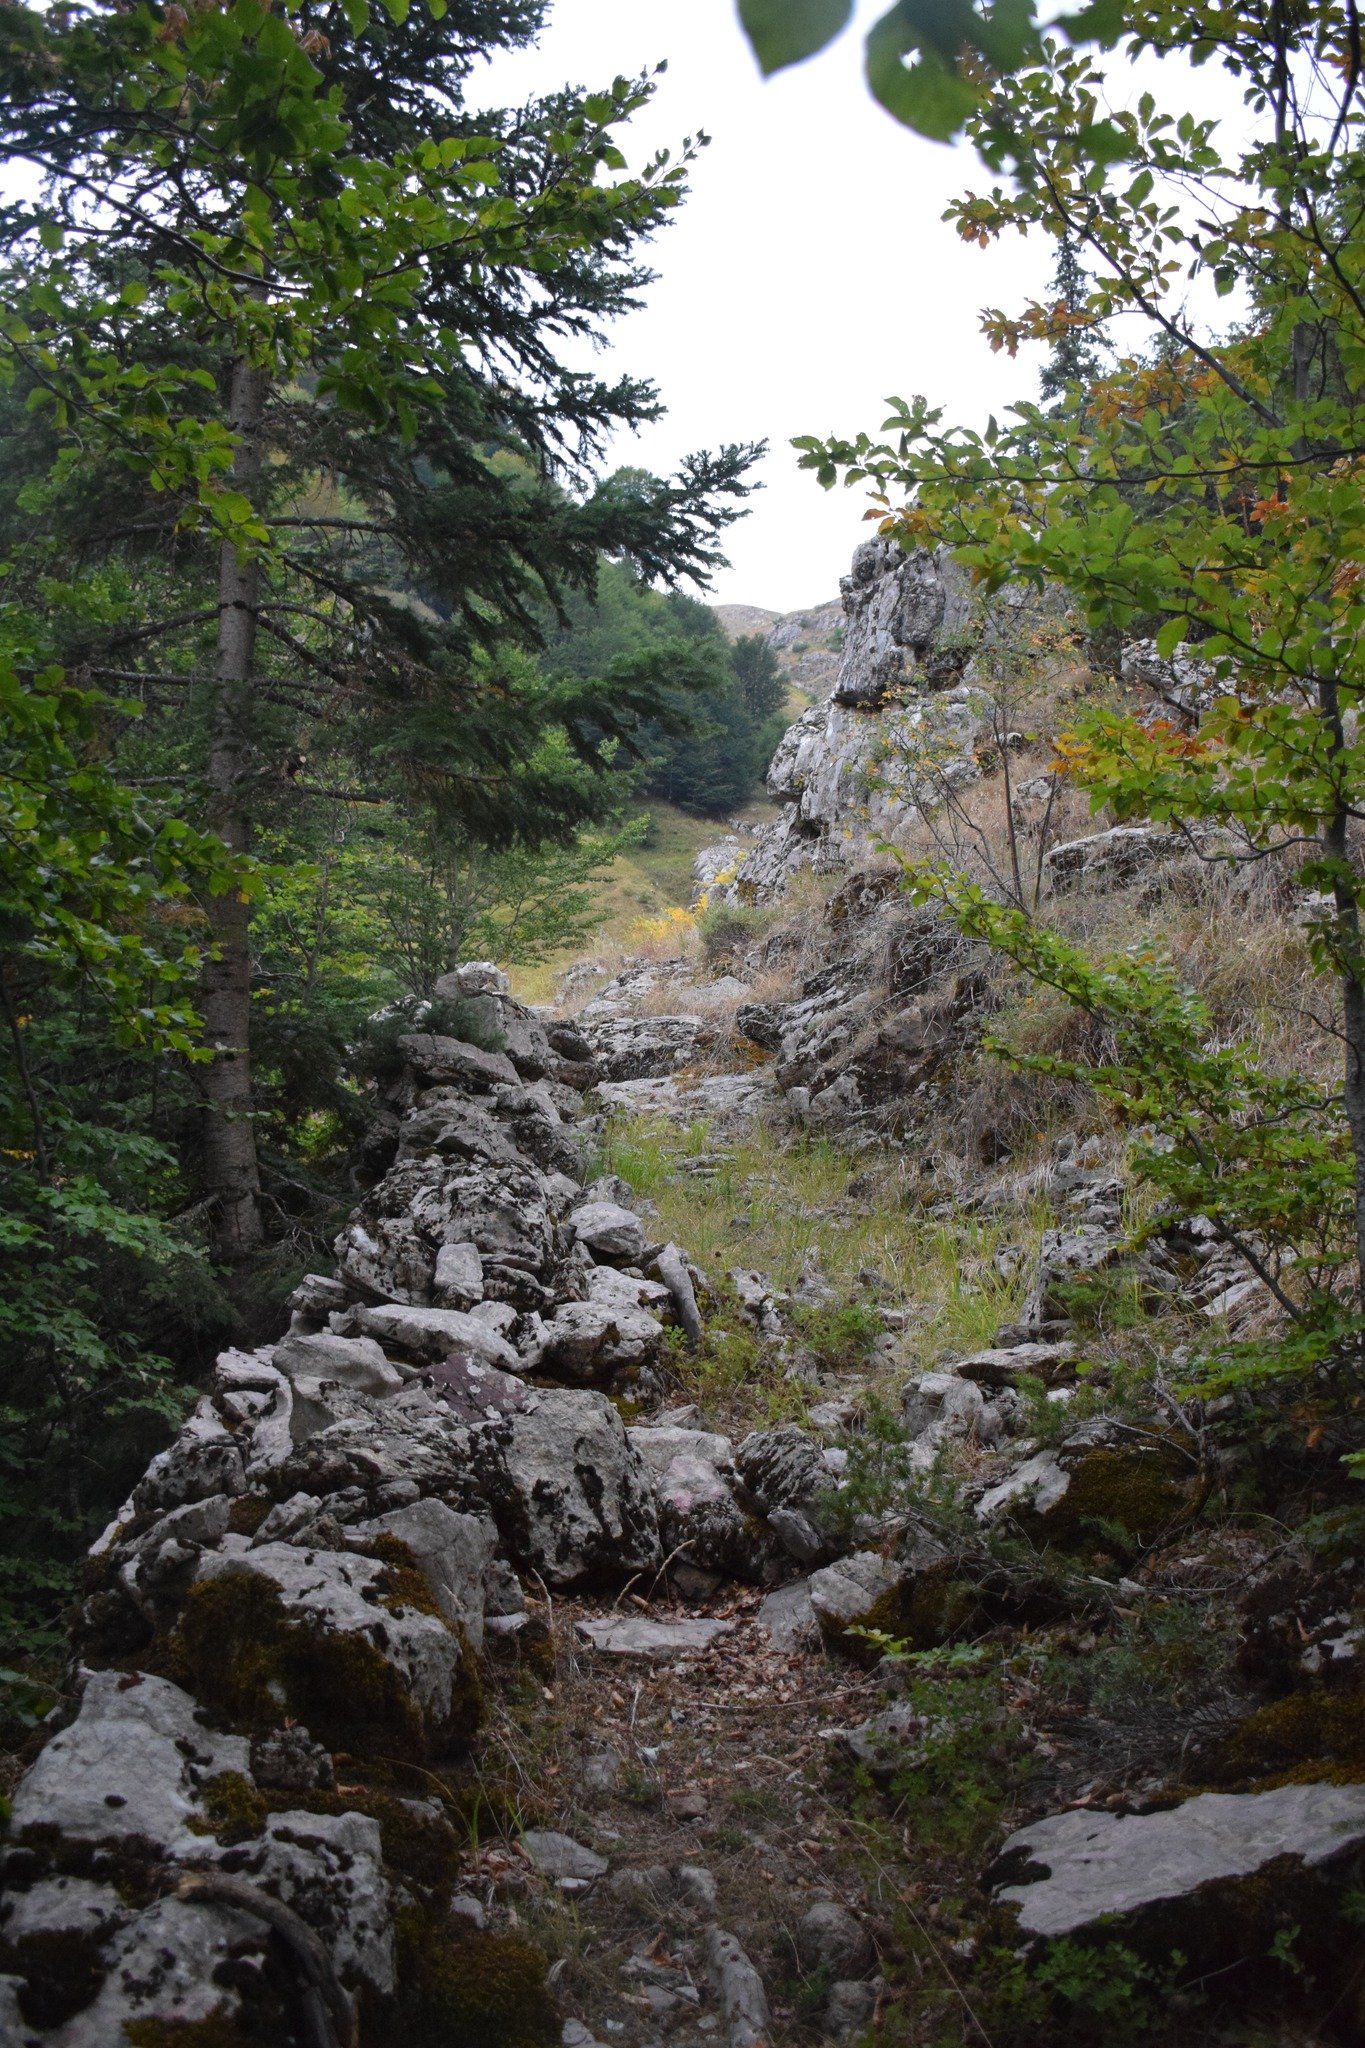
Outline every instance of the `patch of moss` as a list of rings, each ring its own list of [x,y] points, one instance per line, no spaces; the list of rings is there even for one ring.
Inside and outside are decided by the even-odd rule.
[[[1122,1551],[1144,1548],[1189,1520],[1202,1501],[1193,1469],[1175,1452],[1154,1444],[1120,1448],[1098,1447],[1087,1452],[1073,1468],[1066,1496],[1043,1521],[1049,1541],[1061,1544],[1093,1543],[1099,1533],[1108,1546]]]
[[[421,1714],[398,1673],[371,1643],[357,1633],[328,1633],[288,1619],[277,1591],[259,1576],[242,1571],[192,1586],[172,1645],[173,1659],[194,1695],[233,1724],[263,1731],[277,1725],[283,1713],[304,1722],[327,1748],[356,1754],[422,1762],[429,1748]]]
[[[377,1584],[382,1604],[392,1611],[406,1607],[441,1618],[441,1611],[410,1547],[392,1533],[384,1532],[367,1544],[367,1553],[385,1566],[384,1576]]]
[[[22,2018],[35,2029],[60,2027],[86,2008],[98,1994],[106,1974],[98,1945],[91,1935],[74,1928],[36,1930],[11,1943],[0,1940],[0,1973],[21,1979],[17,2000]]]
[[[1271,1703],[1248,1716],[1225,1745],[1220,1756],[1220,1777],[1242,1784],[1288,1783],[1365,1781],[1365,1694],[1304,1691]]]
[[[203,1818],[191,1818],[186,1825],[191,1832],[214,1836],[223,1846],[231,1846],[259,1835],[264,1827],[268,1809],[265,1797],[243,1774],[229,1771],[219,1774],[204,1786],[201,1796],[205,1811]]]
[[[232,1533],[254,1536],[270,1513],[272,1503],[266,1494],[246,1494],[233,1499],[229,1508],[229,1529]]]
[[[418,1810],[394,1795],[371,1788],[349,1788],[344,1794],[336,1791],[274,1792],[262,1795],[266,1810],[334,1814],[354,1811],[373,1818],[379,1825],[382,1855],[387,1869],[410,1887],[448,1896],[460,1873],[461,1843],[449,1820],[432,1812]]]
[[[401,1988],[394,2040],[405,2048],[557,2048],[562,2021],[546,1975],[546,1960],[539,1950],[515,1936],[484,1933],[446,1913],[438,1917],[412,1913],[398,1916],[398,1981]]]
[[[259,2043],[246,2033],[221,2004],[202,2019],[192,2020],[170,2017],[148,2017],[124,2022],[123,2033],[131,2048],[259,2048]]]

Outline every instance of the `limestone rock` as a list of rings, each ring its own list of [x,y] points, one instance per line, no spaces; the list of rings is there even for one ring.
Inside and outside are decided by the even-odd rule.
[[[568,1221],[577,1241],[585,1246],[599,1259],[618,1264],[636,1264],[645,1252],[646,1238],[640,1219],[631,1211],[611,1202],[587,1203],[572,1213]]]
[[[767,1518],[784,1549],[802,1564],[818,1563],[830,1553],[828,1518],[820,1498],[831,1489],[832,1475],[814,1438],[794,1423],[777,1429],[751,1433],[738,1448],[737,1464],[747,1490]]]
[[[485,1579],[496,1549],[496,1531],[490,1522],[479,1517],[455,1512],[438,1499],[428,1498],[391,1511],[358,1527],[357,1534],[364,1539],[389,1534],[404,1544],[410,1552],[443,1616],[463,1629],[473,1649],[481,1648],[483,1637]]]
[[[484,1322],[457,1310],[391,1304],[359,1308],[355,1315],[364,1333],[422,1360],[441,1358],[456,1350],[505,1370],[515,1369],[518,1361],[514,1349]]]
[[[734,1936],[713,1925],[708,1931],[706,1939],[707,1964],[723,2015],[729,2048],[762,2048],[770,2033],[771,2015],[762,1978]]]
[[[1056,1448],[1039,1451],[982,1494],[975,1506],[976,1518],[987,1526],[1008,1516],[1036,1537],[1061,1545],[1095,1543],[1099,1526],[1126,1531],[1135,1547],[1149,1543],[1193,1514],[1201,1497],[1201,1477],[1193,1462],[1172,1439],[1099,1420],[1081,1424]]]
[[[290,1333],[276,1346],[275,1357],[281,1371],[291,1379],[327,1379],[379,1398],[400,1390],[406,1382],[404,1375],[388,1362],[380,1345],[370,1337],[346,1338],[328,1332],[302,1334]]]
[[[484,1298],[484,1284],[482,1263],[477,1247],[468,1242],[442,1244],[437,1251],[433,1279],[433,1295],[438,1306],[460,1310],[467,1309]]]
[[[450,1085],[481,1092],[488,1092],[498,1083],[517,1082],[517,1070],[502,1052],[490,1052],[456,1039],[428,1034],[411,1034],[398,1039],[399,1049],[425,1087]]]
[[[245,1776],[249,1769],[249,1745],[243,1737],[214,1733],[191,1695],[164,1679],[147,1674],[100,1671],[87,1675],[76,1720],[52,1737],[14,1791],[11,1826],[16,1839],[30,1826],[53,1827],[65,1837],[92,1840],[137,1835],[164,1846],[199,1844],[188,1823],[202,1818],[201,1791],[211,1779],[229,1771]]]
[[[664,1077],[691,1063],[713,1043],[713,1033],[700,1016],[682,1014],[666,1016],[615,1017],[580,1020],[580,1027],[602,1081],[612,1082]]]
[[[238,1495],[247,1489],[241,1448],[216,1413],[211,1399],[203,1399],[171,1445],[155,1456],[131,1497],[134,1508],[164,1510],[219,1494]]]
[[[458,1688],[465,1656],[457,1637],[437,1616],[394,1602],[384,1604],[386,1565],[371,1558],[328,1551],[305,1551],[286,1544],[267,1543],[242,1554],[208,1553],[200,1561],[197,1582],[208,1586],[245,1576],[261,1580],[276,1594],[286,1621],[300,1625],[316,1640],[359,1637],[393,1670],[432,1747],[443,1748],[454,1733],[463,1705]]]
[[[598,1620],[583,1618],[576,1623],[577,1633],[603,1654],[622,1657],[665,1658],[694,1654],[707,1648],[719,1637],[731,1631],[733,1622],[692,1617],[663,1622],[636,1615],[620,1615]]]
[[[688,1428],[636,1428],[628,1432],[631,1444],[650,1472],[659,1516],[661,1545],[665,1555],[698,1568],[747,1579],[760,1577],[766,1560],[763,1532],[736,1496],[731,1442],[727,1437]]]
[[[1313,1895],[1312,1873],[1327,1873],[1365,1843],[1365,1784],[1292,1784],[1262,1792],[1237,1794],[1203,1793],[1163,1812],[1122,1816],[1088,1809],[1055,1814],[1017,1832],[1006,1841],[991,1873],[1001,1905],[1017,1907],[1019,1934],[1032,1939],[1056,1939],[1104,1923],[1117,1939],[1130,1940],[1144,1922],[1173,1925],[1187,1954],[1221,1931],[1235,1955],[1252,1951],[1247,1925],[1264,1917],[1252,1882],[1261,1871],[1277,1866],[1274,1895],[1286,1911],[1296,1895]]]
[[[856,1642],[847,1633],[851,1627],[884,1625],[885,1611],[900,1590],[901,1570],[877,1552],[858,1552],[814,1573],[809,1580],[809,1594],[812,1610],[823,1637],[831,1645],[848,1650],[856,1650]]]
[[[581,1390],[544,1390],[534,1393],[526,1409],[483,1424],[477,1431],[480,1483],[511,1559],[522,1569],[539,1571],[551,1585],[565,1586],[597,1580],[619,1580],[660,1562],[657,1514],[648,1476],[630,1445],[618,1413],[603,1395]]]
[[[612,1306],[591,1300],[563,1303],[545,1323],[532,1360],[537,1370],[578,1384],[603,1379],[617,1369],[641,1367],[657,1354],[663,1335],[662,1326],[640,1307]]]
[[[533,1829],[524,1832],[520,1838],[520,1845],[537,1871],[563,1889],[582,1890],[607,1873],[609,1861],[566,1834],[551,1830]]]

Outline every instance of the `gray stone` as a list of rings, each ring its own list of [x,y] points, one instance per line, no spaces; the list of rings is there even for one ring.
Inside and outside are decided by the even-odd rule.
[[[360,1635],[394,1668],[418,1708],[437,1747],[448,1736],[455,1696],[455,1683],[465,1654],[456,1635],[436,1616],[410,1608],[385,1607],[378,1598],[386,1567],[372,1558],[329,1551],[309,1551],[273,1542],[239,1555],[207,1553],[201,1558],[197,1578],[210,1581],[243,1573],[262,1578],[278,1592],[285,1615],[323,1634]]]
[[[659,1281],[634,1276],[613,1266],[594,1266],[586,1276],[587,1298],[589,1302],[611,1308],[642,1309],[657,1319],[662,1315],[673,1316],[674,1298],[668,1286]]]
[[[682,1903],[691,1910],[708,1918],[713,1918],[718,1909],[718,1890],[715,1877],[710,1870],[701,1866],[686,1865],[677,1867],[675,1879],[678,1894]]]
[[[538,1571],[553,1585],[563,1586],[598,1580],[620,1580],[660,1562],[657,1512],[647,1474],[630,1445],[618,1412],[604,1396],[585,1390],[544,1390],[531,1392],[525,1409],[483,1424],[476,1432],[479,1483],[494,1515],[508,1555],[522,1569]]]
[[[828,2039],[840,2040],[867,2026],[874,2017],[877,2001],[877,1989],[874,1984],[852,1980],[837,1980],[831,1984],[826,1997],[822,2021],[822,2030]]]
[[[477,1247],[471,1243],[445,1243],[437,1250],[433,1281],[433,1292],[438,1306],[465,1310],[483,1299],[484,1283],[482,1262]]]
[[[1183,1901],[1193,1913],[1203,1887],[1235,1885],[1285,1858],[1310,1871],[1330,1866],[1365,1843],[1365,1784],[1290,1784],[1269,1791],[1237,1794],[1203,1793],[1163,1812],[1123,1816],[1086,1809],[1052,1815],[1010,1836],[992,1872],[1001,1904],[1017,1906],[1019,1933],[1031,1938],[1056,1939],[1111,1919],[1116,1930],[1146,1909]]]
[[[707,1932],[706,1943],[707,1964],[722,2012],[729,2048],[758,2048],[767,2041],[771,2024],[771,2015],[762,1978],[734,1936],[713,1925]]]
[[[818,1626],[811,1602],[808,1580],[801,1579],[766,1596],[759,1608],[757,1620],[776,1648],[790,1652],[809,1647],[818,1640]]]
[[[357,1309],[357,1318],[364,1333],[424,1360],[438,1359],[456,1350],[504,1370],[514,1370],[518,1362],[515,1350],[482,1321],[457,1310],[391,1304]]]
[[[280,1370],[293,1381],[301,1379],[328,1379],[378,1398],[399,1391],[406,1382],[404,1375],[388,1362],[380,1345],[370,1337],[346,1338],[326,1332],[314,1334],[289,1333],[276,1347],[275,1356]]]
[[[842,1644],[849,1627],[871,1623],[878,1603],[900,1586],[901,1571],[877,1552],[858,1552],[814,1573],[808,1582],[810,1602],[821,1633],[831,1643]]]
[[[457,1918],[467,1921],[479,1931],[483,1931],[487,1925],[487,1911],[482,1902],[472,1894],[457,1892],[450,1900],[450,1913]]]
[[[582,1618],[575,1623],[578,1634],[600,1652],[611,1656],[659,1659],[695,1654],[706,1649],[720,1637],[732,1631],[733,1622],[698,1618],[685,1618],[669,1622],[656,1621],[640,1615],[615,1615],[598,1620]]]
[[[384,1876],[378,1822],[369,1816],[349,1810],[339,1814],[281,1813],[268,1816],[262,1838],[218,1853],[218,1860],[229,1862],[233,1873],[256,1883],[291,1906],[326,1944],[338,1974],[347,1985],[362,1980],[383,1997],[394,1990],[394,1933],[388,1886]]]
[[[907,1384],[902,1393],[902,1410],[908,1435],[917,1439],[933,1429],[941,1435],[974,1436],[985,1404],[979,1385],[970,1379],[959,1378],[955,1372],[939,1371],[922,1375]]]
[[[646,1248],[645,1232],[639,1218],[631,1211],[613,1203],[598,1202],[583,1205],[570,1215],[569,1223],[578,1241],[586,1246],[598,1259],[621,1264],[637,1264]]]
[[[101,1957],[106,1974],[95,1999],[49,2039],[63,2048],[122,2048],[134,2023],[160,2020],[179,2030],[215,2016],[226,2022],[240,2009],[237,1993],[223,1984],[220,1974],[234,1957],[260,1966],[269,1949],[269,1931],[258,1918],[234,1907],[190,1903],[173,1897],[159,1900],[134,1916],[114,1936]],[[26,2044],[44,2038],[26,2027],[3,2039]]]
[[[616,1370],[638,1368],[656,1357],[663,1338],[662,1326],[643,1309],[622,1304],[611,1306],[593,1300],[563,1303],[543,1324],[543,1333],[532,1355],[533,1368],[555,1377],[581,1383],[602,1379]]]
[[[655,1266],[660,1282],[668,1288],[674,1302],[677,1319],[691,1347],[699,1345],[705,1332],[691,1276],[684,1256],[675,1244],[669,1243],[660,1248]]]
[[[693,1061],[713,1043],[714,1033],[700,1016],[677,1014],[664,1016],[581,1018],[580,1028],[589,1045],[601,1080],[608,1083],[665,1077]]]
[[[537,1871],[563,1889],[583,1889],[597,1881],[609,1868],[608,1860],[565,1834],[550,1830],[526,1830],[520,1838],[520,1845]]]
[[[483,1637],[485,1576],[495,1554],[497,1532],[491,1522],[472,1515],[457,1513],[439,1500],[428,1497],[360,1525],[355,1533],[366,1540],[385,1533],[399,1539],[410,1551],[443,1616],[463,1629],[473,1649],[481,1648]]]
[[[1067,1342],[1025,1342],[1014,1346],[988,1348],[951,1361],[953,1372],[984,1387],[995,1389],[1012,1388],[1024,1377],[1036,1378],[1049,1385],[1055,1384],[1077,1360],[1080,1355],[1075,1345]]]
[[[868,1975],[875,1965],[875,1949],[868,1931],[853,1914],[835,1901],[823,1900],[813,1904],[802,1917],[796,1929],[795,1942],[798,1959],[808,1972],[823,1970],[834,1978],[855,1979]]]
[[[204,1725],[192,1696],[163,1678],[105,1670],[87,1675],[76,1720],[53,1736],[15,1789],[10,1827],[17,1838],[28,1826],[52,1826],[66,1836],[89,1839],[138,1835],[165,1846],[199,1843],[187,1823],[202,1816],[199,1793],[210,1779],[225,1772],[249,1773],[249,1746],[245,1738],[215,1733]]]
[[[579,1773],[579,1784],[586,1795],[608,1795],[615,1791],[619,1785],[622,1769],[622,1759],[617,1750],[609,1745],[603,1745],[589,1751],[583,1760]]]
[[[241,1449],[216,1413],[210,1398],[203,1399],[170,1446],[155,1456],[131,1497],[135,1510],[155,1509],[163,1511],[218,1494],[234,1496],[246,1491],[246,1478]]]
[[[448,1037],[423,1033],[401,1036],[398,1041],[399,1050],[426,1086],[449,1085],[487,1092],[500,1082],[516,1082],[517,1072],[510,1059],[500,1052],[488,1052],[471,1044]]]

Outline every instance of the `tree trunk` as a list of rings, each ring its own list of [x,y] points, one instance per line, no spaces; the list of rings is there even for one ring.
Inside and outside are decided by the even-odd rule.
[[[204,1172],[212,1207],[214,1251],[225,1262],[239,1261],[261,1244],[260,1185],[254,1129],[250,1054],[250,912],[248,903],[231,891],[209,900],[208,913],[215,955],[205,968],[200,996],[206,1036],[216,1055],[204,1073]],[[251,839],[252,697],[260,576],[257,561],[225,541],[221,550],[215,698],[208,759],[209,825],[234,853],[249,852]],[[268,384],[268,372],[241,360],[233,368],[229,421],[238,441],[231,474],[235,487],[253,497],[262,469],[262,427]]]

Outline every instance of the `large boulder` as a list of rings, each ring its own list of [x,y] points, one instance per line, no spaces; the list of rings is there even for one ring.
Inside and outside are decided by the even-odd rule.
[[[622,1304],[608,1306],[597,1300],[563,1303],[544,1324],[531,1360],[535,1369],[553,1377],[577,1383],[589,1383],[606,1378],[617,1370],[639,1368],[657,1355],[663,1336],[662,1326],[643,1309]]]
[[[484,1584],[496,1550],[496,1530],[491,1522],[479,1516],[457,1513],[436,1498],[426,1498],[392,1510],[357,1527],[356,1534],[363,1542],[386,1537],[402,1545],[421,1574],[436,1605],[445,1621],[458,1625],[475,1649],[482,1647],[484,1628]]]
[[[715,1034],[699,1015],[670,1015],[666,1016],[615,1017],[581,1020],[580,1028],[601,1079],[610,1082],[665,1077],[690,1064],[712,1045]]]
[[[390,1304],[359,1308],[354,1316],[364,1334],[422,1361],[440,1359],[454,1352],[466,1354],[504,1370],[514,1369],[518,1362],[516,1351],[487,1322],[457,1310]]]
[[[987,1490],[976,1501],[975,1516],[987,1527],[1009,1519],[1035,1540],[1073,1548],[1141,1548],[1190,1519],[1203,1501],[1208,1482],[1195,1461],[1176,1439],[1161,1433],[1098,1420],[1078,1425],[1059,1445],[1035,1453]]]
[[[1345,1873],[1353,1869],[1365,1843],[1365,1784],[1304,1783],[1244,1794],[1204,1793],[1156,1813],[1120,1815],[1086,1808],[1052,1815],[1010,1835],[991,1871],[997,1905],[1009,1914],[1017,1937],[1033,1945],[1063,1939],[1117,1941],[1166,1963],[1176,1949],[1197,1969],[1254,1965],[1268,1953],[1277,1933],[1293,1925],[1297,1959],[1339,1975],[1343,1962],[1340,1921],[1334,1909]]]
[[[389,1363],[380,1344],[371,1337],[345,1338],[327,1331],[310,1334],[290,1332],[276,1347],[275,1358],[279,1370],[292,1380],[325,1379],[378,1398],[399,1391],[406,1383],[405,1375]]]
[[[397,1046],[424,1087],[451,1086],[478,1092],[487,1092],[500,1083],[516,1083],[518,1071],[502,1052],[491,1052],[460,1040],[426,1033],[400,1036]]]
[[[199,1848],[205,1812],[205,1790],[224,1774],[247,1775],[250,1745],[244,1737],[215,1732],[209,1715],[187,1692],[163,1678],[139,1672],[100,1671],[87,1675],[76,1719],[52,1737],[13,1792],[11,1835],[21,1841],[29,1829],[51,1829],[72,1840],[99,1840],[135,1836],[167,1848]]]
[[[477,1431],[480,1482],[508,1552],[520,1568],[538,1573],[555,1586],[621,1580],[660,1563],[658,1516],[648,1474],[629,1441],[617,1411],[603,1395],[581,1390],[540,1390],[531,1394],[527,1407],[483,1424]]]
[[[614,1202],[598,1201],[585,1204],[570,1214],[569,1224],[577,1241],[588,1249],[596,1259],[614,1264],[627,1265],[637,1263],[644,1254],[647,1242],[641,1219],[631,1211]]]
[[[284,1712],[305,1723],[329,1746],[362,1755],[414,1757],[443,1752],[470,1733],[478,1715],[478,1683],[465,1645],[436,1609],[416,1569],[406,1574],[388,1560],[271,1542],[240,1553],[204,1553],[180,1621],[179,1651],[199,1697],[241,1723],[271,1725]]]

